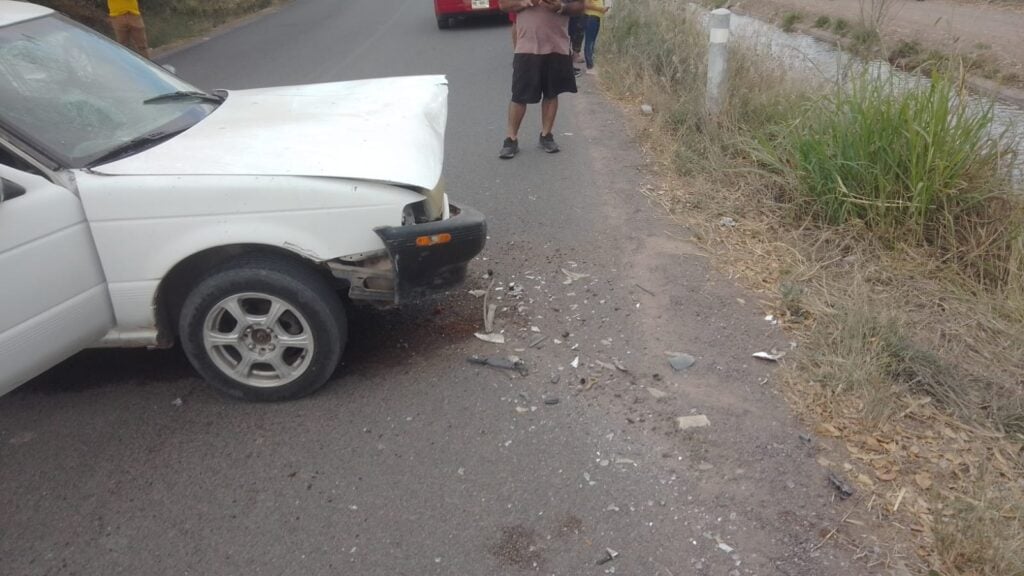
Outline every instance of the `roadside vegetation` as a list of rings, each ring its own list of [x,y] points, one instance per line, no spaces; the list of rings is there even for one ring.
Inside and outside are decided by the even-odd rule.
[[[231,20],[260,11],[283,0],[140,0],[140,6],[145,18],[150,46],[157,47],[200,35]],[[108,22],[106,0],[32,0],[37,3],[59,10],[77,21],[108,35],[113,35]]]
[[[685,4],[669,0],[635,0],[619,7],[603,35],[604,87],[628,105],[651,104],[655,115],[636,119],[639,137],[665,176],[665,190],[650,193],[717,255],[720,265],[762,294],[766,314],[774,314],[800,345],[783,360],[783,391],[818,435],[836,439],[838,448],[822,447],[819,461],[858,487],[854,515],[831,536],[863,550],[863,557],[921,574],[948,576],[1020,576],[1024,574],[1024,192],[1013,178],[1016,143],[993,123],[992,109],[967,102],[961,67],[934,65],[929,82],[901,82],[890,75],[852,70],[837,82],[791,75],[758,46],[734,42],[730,54],[730,99],[722,116],[711,120],[704,112],[707,34]],[[818,18],[813,25],[854,31],[848,24]],[[866,528],[871,522],[884,527],[881,534]]]

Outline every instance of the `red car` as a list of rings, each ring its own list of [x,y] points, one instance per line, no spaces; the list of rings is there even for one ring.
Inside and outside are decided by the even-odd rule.
[[[498,0],[434,0],[435,14],[437,21],[438,28],[443,29],[449,28],[455,23],[456,19],[462,19],[481,16],[492,16],[501,14]]]

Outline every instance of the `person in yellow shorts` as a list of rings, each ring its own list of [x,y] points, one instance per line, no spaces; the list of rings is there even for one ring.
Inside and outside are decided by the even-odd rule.
[[[121,44],[130,48],[146,58],[150,58],[150,52],[144,23],[139,6],[138,0],[108,0],[108,7],[112,25],[117,41]]]

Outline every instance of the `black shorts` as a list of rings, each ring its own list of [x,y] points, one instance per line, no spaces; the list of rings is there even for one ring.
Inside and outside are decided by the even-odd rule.
[[[542,96],[546,99],[555,97],[564,92],[576,93],[577,89],[571,56],[560,54],[533,54],[515,53],[513,65],[512,101],[521,104],[530,104],[539,102]]]

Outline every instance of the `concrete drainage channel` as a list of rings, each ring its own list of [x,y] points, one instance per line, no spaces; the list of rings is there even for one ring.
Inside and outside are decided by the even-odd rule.
[[[886,61],[865,61],[816,38],[801,33],[787,33],[769,23],[751,17],[732,13],[730,27],[731,35],[749,42],[766,51],[793,71],[834,81],[838,78],[865,71],[882,75],[890,75],[908,85],[929,84],[929,79],[922,76],[897,70]],[[1018,182],[1024,182],[1024,108],[1009,103],[974,94],[969,96],[970,105],[982,108],[989,105],[993,106],[995,130],[1007,130],[1017,147],[1018,155],[1015,173]],[[701,6],[690,2],[689,7],[693,12],[701,15],[707,25],[710,14]]]

